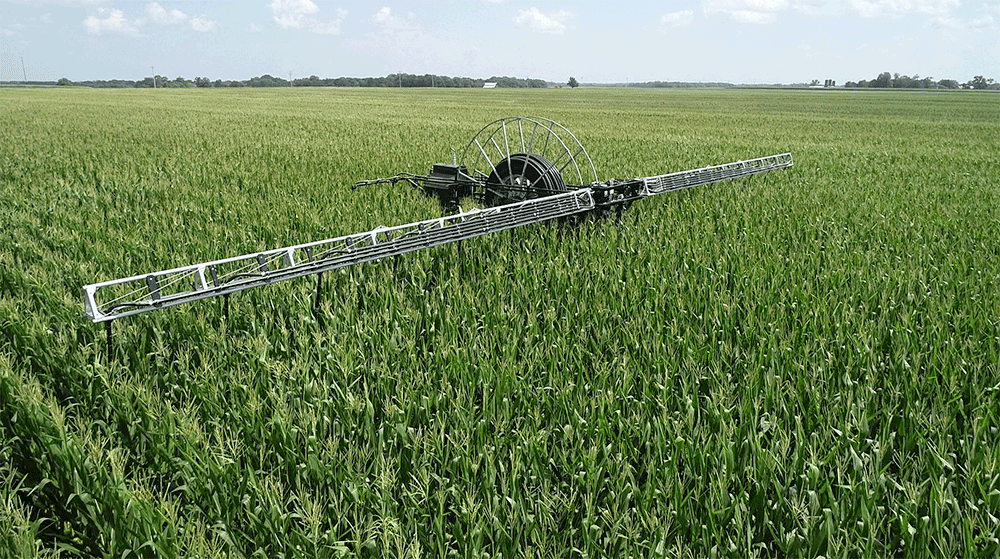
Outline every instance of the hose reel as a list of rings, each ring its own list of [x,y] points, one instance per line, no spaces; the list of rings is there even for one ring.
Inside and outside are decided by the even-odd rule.
[[[498,162],[486,181],[485,206],[497,206],[564,192],[568,189],[559,170],[544,156],[534,153],[515,153]]]

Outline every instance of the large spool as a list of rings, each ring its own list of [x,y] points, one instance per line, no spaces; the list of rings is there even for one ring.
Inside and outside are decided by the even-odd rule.
[[[599,182],[591,159],[579,141],[567,129],[551,120],[526,117],[510,117],[489,123],[473,137],[461,156],[461,164],[468,169],[470,175],[485,182],[485,191],[479,193],[482,203],[491,206],[502,205],[564,192]]]
[[[507,204],[564,192],[568,189],[560,172],[546,157],[532,153],[515,153],[500,161],[487,179],[484,203],[489,206]]]

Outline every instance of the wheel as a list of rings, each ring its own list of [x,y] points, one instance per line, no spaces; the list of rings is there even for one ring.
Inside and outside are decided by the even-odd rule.
[[[552,120],[523,117],[510,117],[488,124],[475,135],[463,152],[461,161],[471,175],[484,182],[484,191],[476,193],[484,205],[492,206],[516,202],[582,187],[598,181],[592,161],[584,148],[572,133]]]

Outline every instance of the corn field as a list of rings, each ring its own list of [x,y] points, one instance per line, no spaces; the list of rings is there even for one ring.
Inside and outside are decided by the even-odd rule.
[[[907,92],[574,90],[113,90],[0,88],[0,557],[997,557],[1000,544],[1000,98],[990,94]],[[216,299],[114,322],[114,360],[107,359],[104,330],[82,317],[81,285],[439,216],[436,201],[402,185],[348,189],[355,181],[429,169],[452,158],[485,123],[513,114],[551,118],[573,131],[587,149],[602,180],[659,174],[791,151],[796,165],[788,170],[642,200],[616,220],[532,226],[423,251],[327,274],[315,314],[315,280],[300,279],[236,294],[227,317]]]

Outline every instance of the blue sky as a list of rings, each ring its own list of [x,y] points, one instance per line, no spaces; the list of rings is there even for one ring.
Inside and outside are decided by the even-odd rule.
[[[965,82],[977,74],[1000,80],[1000,1],[925,0],[715,0],[665,1],[431,0],[422,1],[288,0],[224,1],[0,0],[0,80],[28,80],[141,79],[154,73],[172,78],[244,79],[265,74],[282,77],[382,76],[397,72],[476,77],[503,75],[564,82],[572,75],[582,82],[719,81],[738,83],[795,83],[831,79],[842,82],[873,78],[884,71]]]

